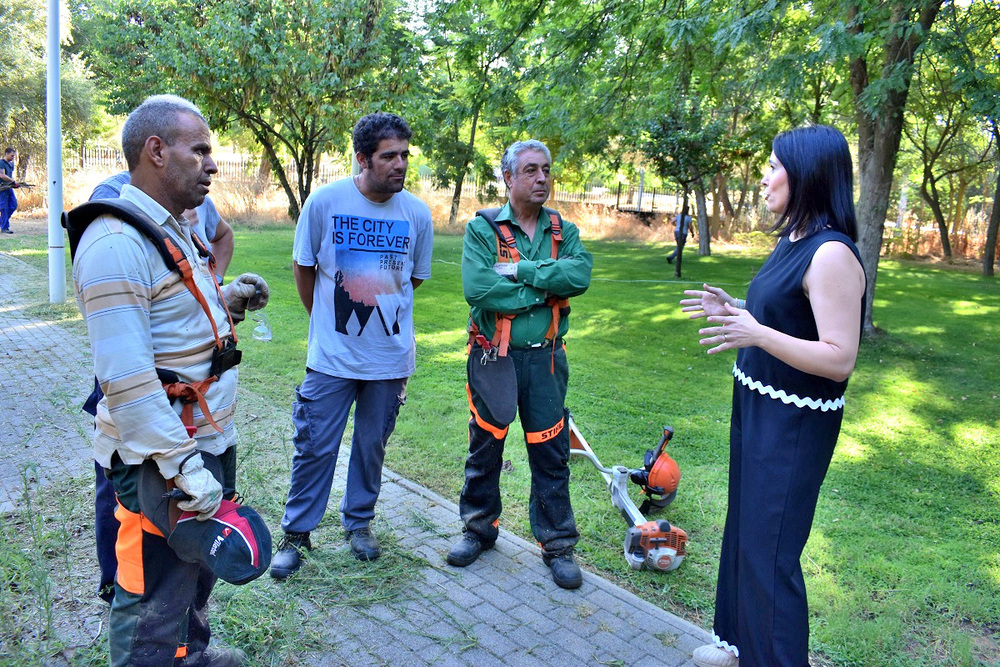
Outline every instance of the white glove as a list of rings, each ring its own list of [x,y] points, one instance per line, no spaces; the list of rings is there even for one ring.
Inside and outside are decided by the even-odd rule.
[[[512,281],[516,281],[517,275],[518,262],[498,262],[493,265],[493,270],[499,275]]]
[[[182,463],[181,472],[173,478],[175,486],[191,498],[180,502],[177,507],[184,511],[197,512],[199,521],[207,520],[217,511],[221,503],[223,490],[221,485],[214,475],[203,467],[203,460],[200,454],[196,452]]]
[[[250,273],[243,273],[232,282],[222,288],[223,296],[234,322],[237,323],[245,320],[245,310],[258,310],[265,307],[269,298],[269,288],[265,280],[256,274]]]

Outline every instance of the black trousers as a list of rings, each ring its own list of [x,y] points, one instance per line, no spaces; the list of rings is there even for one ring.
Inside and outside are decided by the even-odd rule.
[[[575,545],[579,536],[570,502],[569,489],[569,435],[565,407],[568,373],[565,350],[560,346],[510,350],[517,389],[517,409],[525,435],[531,478],[529,517],[533,535],[542,547],[543,557],[550,558]],[[509,424],[497,422],[483,398],[483,388],[476,386],[476,373],[469,372],[467,388],[472,416],[469,422],[469,452],[465,467],[465,481],[460,498],[460,514],[466,530],[474,533],[487,545],[496,541],[499,531],[498,523],[502,510],[499,483],[505,441]],[[481,348],[473,346],[466,364],[479,364],[482,356]]]
[[[808,667],[808,608],[800,557],[809,535],[819,492],[831,459],[840,429],[844,410],[821,411],[789,404],[749,389],[735,380],[730,438],[729,502],[721,552],[715,611],[714,629],[718,641],[738,649],[741,667]]]

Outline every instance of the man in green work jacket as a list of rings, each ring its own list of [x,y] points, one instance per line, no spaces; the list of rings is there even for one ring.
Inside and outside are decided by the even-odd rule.
[[[520,413],[532,476],[529,509],[531,528],[557,586],[568,589],[579,588],[583,577],[572,553],[579,536],[569,498],[569,435],[565,405],[568,369],[563,338],[569,327],[569,298],[583,293],[589,286],[593,260],[580,241],[578,228],[543,206],[551,191],[551,155],[546,146],[537,140],[515,142],[503,153],[501,168],[510,199],[505,207],[480,211],[466,226],[462,262],[463,290],[471,309],[467,389],[472,416],[469,422],[469,448],[459,512],[464,523],[463,537],[448,551],[449,564],[464,568],[496,543],[501,506],[499,481],[505,437],[516,414]]]

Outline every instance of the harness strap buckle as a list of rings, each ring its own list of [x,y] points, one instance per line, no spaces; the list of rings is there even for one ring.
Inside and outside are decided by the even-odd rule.
[[[486,365],[489,362],[497,361],[499,348],[495,346],[490,345],[489,347],[483,346],[483,353],[480,362],[482,365]]]

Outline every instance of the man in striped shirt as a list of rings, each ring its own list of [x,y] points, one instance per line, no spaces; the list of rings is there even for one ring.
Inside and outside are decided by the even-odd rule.
[[[78,303],[87,323],[97,377],[105,396],[97,406],[94,454],[113,483],[118,501],[116,515],[121,523],[116,546],[119,560],[109,634],[112,665],[181,665],[185,667],[240,665],[247,659],[243,651],[208,646],[210,635],[205,608],[216,577],[205,566],[180,560],[165,538],[138,509],[138,470],[146,459],[155,463],[161,475],[189,497],[179,507],[208,520],[224,498],[235,494],[235,426],[237,368],[217,363],[218,350],[228,348],[233,337],[232,323],[242,321],[246,310],[265,306],[268,288],[261,277],[246,273],[219,291],[209,266],[198,254],[182,212],[202,204],[217,168],[212,158],[209,126],[196,106],[179,97],[162,95],[149,98],[130,115],[123,129],[122,144],[132,182],[122,187],[121,198],[134,204],[169,235],[193,268],[194,288],[189,288],[177,273],[170,270],[150,239],[112,215],[98,216],[84,232],[77,247],[73,271]],[[182,419],[182,401],[170,401],[156,371],[176,374],[179,383],[200,384],[204,400],[194,404],[186,423]],[[204,466],[203,453],[219,457],[224,477],[220,481]]]

